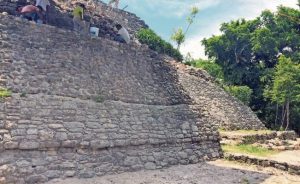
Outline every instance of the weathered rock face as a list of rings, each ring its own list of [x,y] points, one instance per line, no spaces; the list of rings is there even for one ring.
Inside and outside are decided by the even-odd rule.
[[[199,105],[192,103],[192,99],[188,96],[179,82],[175,68],[154,52],[142,46],[121,44],[101,38],[92,38],[79,35],[73,32],[45,25],[36,25],[13,17],[0,15],[0,76],[1,86],[12,90],[13,95],[0,103],[0,182],[9,183],[42,183],[53,178],[74,177],[91,177],[99,175],[143,169],[157,169],[176,164],[182,164],[195,163],[203,160],[216,158],[220,156],[219,136],[214,125]]]
[[[177,63],[172,63],[177,67],[179,79],[180,82],[189,95],[195,102],[197,104],[201,105],[203,111],[204,109],[214,121],[215,125],[223,129],[232,130],[242,129],[247,130],[256,130],[265,129],[265,127],[261,121],[257,117],[250,108],[241,103],[240,101],[230,95],[213,82],[214,79],[210,76],[204,71],[199,69],[189,68]]]

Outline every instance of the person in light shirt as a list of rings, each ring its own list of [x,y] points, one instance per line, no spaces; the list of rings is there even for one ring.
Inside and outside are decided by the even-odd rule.
[[[126,43],[129,44],[130,42],[130,37],[128,31],[123,27],[119,24],[118,24],[116,25],[115,25],[114,29],[117,33],[117,35],[114,39],[114,40],[122,43]]]
[[[49,0],[36,0],[36,5],[34,6],[41,7],[43,11],[42,10],[43,22],[46,23],[47,23],[48,19],[48,13],[50,5],[50,4]]]
[[[110,0],[108,4],[109,6],[113,7],[112,3],[113,5],[114,3],[114,7],[117,8],[118,8],[119,2],[119,0]]]

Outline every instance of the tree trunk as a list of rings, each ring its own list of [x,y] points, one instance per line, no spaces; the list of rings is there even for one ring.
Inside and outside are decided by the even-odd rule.
[[[189,24],[185,32],[184,31],[184,35],[186,35],[192,23],[189,23]]]
[[[288,99],[286,106],[287,122],[286,126],[285,131],[287,131],[289,127],[289,117],[290,113],[289,109],[290,103]]]
[[[282,116],[280,130],[284,129],[283,128],[284,123],[286,112],[285,105],[283,105],[282,110]]]
[[[274,126],[276,129],[278,119],[279,107],[278,102],[276,105],[276,113],[275,124],[274,125],[276,126]]]

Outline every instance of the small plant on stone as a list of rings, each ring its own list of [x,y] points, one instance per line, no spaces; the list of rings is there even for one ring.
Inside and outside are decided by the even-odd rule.
[[[0,88],[0,99],[3,99],[11,96],[12,95],[11,91],[5,88]]]
[[[245,178],[243,178],[241,182],[241,184],[250,184],[249,180]]]
[[[23,97],[21,98],[26,97],[27,94],[24,92],[23,91],[20,95],[20,97]]]
[[[96,96],[94,100],[95,100],[95,102],[99,103],[103,103],[104,101],[104,100],[103,96],[99,95],[97,96]]]

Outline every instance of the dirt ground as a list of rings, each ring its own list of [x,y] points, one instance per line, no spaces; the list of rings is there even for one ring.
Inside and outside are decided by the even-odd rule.
[[[284,151],[274,155],[270,156],[269,159],[275,160],[281,162],[285,162],[290,163],[296,165],[300,165],[300,150],[294,150],[290,151]]]
[[[53,180],[47,183],[50,184],[300,184],[300,176],[295,176],[273,168],[265,168],[257,166],[243,164],[221,160],[210,162],[191,165],[184,165],[176,166],[166,169],[150,171],[143,171],[106,176],[89,179],[79,179],[57,180]]]

